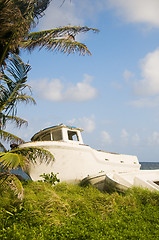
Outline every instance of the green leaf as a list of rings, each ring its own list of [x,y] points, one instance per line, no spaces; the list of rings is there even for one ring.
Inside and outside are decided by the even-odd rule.
[[[77,34],[87,32],[91,30],[95,32],[98,32],[98,30],[93,28],[83,27],[78,26],[80,27],[73,26],[75,27],[64,27],[48,30],[30,33],[26,38],[26,40],[22,42],[22,46],[30,51],[31,51],[36,47],[45,48],[49,50],[56,51],[58,51],[69,54],[74,53],[79,53],[80,55],[84,55],[86,54],[91,55],[91,54],[87,47],[83,44],[76,41],[75,42],[75,37]]]
[[[10,152],[4,153],[0,152],[0,163],[1,163],[3,168],[6,169],[7,169],[11,170],[16,168],[20,166],[21,167],[23,167],[25,162],[25,157],[23,155],[15,153]]]
[[[10,189],[13,190],[15,195],[17,195],[18,198],[22,200],[23,198],[23,191],[24,193],[23,187],[21,182],[14,174],[8,173],[0,173],[0,184],[6,186],[4,185],[9,186]]]

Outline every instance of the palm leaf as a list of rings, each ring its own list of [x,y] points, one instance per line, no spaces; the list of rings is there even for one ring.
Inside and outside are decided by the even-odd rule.
[[[20,166],[20,167],[24,165],[25,159],[25,157],[23,155],[15,153],[9,152],[5,152],[7,153],[0,152],[0,161],[1,165],[4,170],[11,170],[16,168]]]
[[[25,141],[20,138],[16,136],[1,129],[0,130],[0,137],[3,141],[10,142],[16,142],[17,144],[24,143],[24,142]]]
[[[48,164],[52,161],[54,160],[54,156],[48,151],[41,148],[35,147],[27,147],[25,148],[17,148],[6,153],[0,152],[0,162],[5,169],[9,169],[10,170],[14,169],[18,167],[25,168],[25,165],[28,165],[30,162],[35,163],[36,163],[36,158],[38,157],[42,163],[44,161]]]
[[[56,28],[54,29],[46,30],[35,32],[29,33],[26,38],[26,40],[31,40],[35,41],[42,38],[53,38],[62,37],[66,35],[73,35],[74,37],[78,34],[87,32],[91,30],[95,32],[98,32],[99,30],[94,28],[84,27],[76,26],[72,27],[70,26],[66,26],[64,27]]]
[[[29,50],[33,50],[36,46],[40,47],[40,49],[44,47],[49,50],[55,51],[59,51],[63,53],[69,53],[67,54],[75,53],[79,53],[79,55],[84,55],[86,54],[91,55],[91,53],[86,46],[86,45],[83,44],[75,41],[73,41],[66,39],[49,39],[46,41],[42,39],[38,41],[33,43],[34,42],[29,42],[32,44],[28,44],[28,48]]]
[[[24,42],[22,42],[22,46],[30,51],[34,49],[36,47],[40,47],[40,49],[44,47],[50,50],[61,51],[61,52],[70,54],[71,53],[78,53],[81,55],[85,55],[86,53],[91,56],[91,54],[87,47],[83,44],[76,41],[74,41],[75,36],[80,33],[87,32],[91,30],[95,32],[99,31],[98,30],[93,28],[83,27],[63,27],[59,28],[48,30],[37,32],[29,33]],[[69,37],[72,36],[73,40],[71,39],[70,41]]]
[[[22,81],[22,78],[24,83],[25,83],[27,79],[27,73],[31,70],[31,66],[28,64],[24,64],[20,57],[19,56],[14,54],[14,55],[11,56],[13,57],[9,57],[10,65],[6,67],[7,72],[11,74],[11,76],[17,81],[15,82],[20,81]]]
[[[51,1],[52,0],[34,0],[34,16],[37,18],[42,17],[44,14],[44,12],[48,6]]]
[[[27,104],[30,103],[36,104],[36,102],[34,98],[28,95],[24,94],[20,94],[19,97],[18,95],[16,99],[18,104],[18,102],[23,102]]]
[[[30,162],[35,163],[37,158],[40,159],[40,163],[43,163],[41,162],[45,161],[47,165],[48,164],[53,161],[54,161],[54,156],[48,151],[42,148],[36,147],[25,147],[21,148],[17,148],[13,150],[9,151],[12,153],[20,154],[24,156],[25,156],[25,164],[23,165],[28,165]],[[22,168],[24,167],[22,166],[21,166]]]
[[[16,111],[16,106],[17,102],[23,102],[27,103],[31,102],[35,103],[35,100],[30,96],[23,92],[27,87],[30,91],[30,86],[26,84],[28,71],[30,71],[30,65],[26,64],[23,63],[21,59],[16,55],[12,55],[14,56],[8,60],[10,64],[6,69],[7,74],[3,73],[0,78],[2,85],[2,90],[0,98],[0,112],[4,111],[8,111],[8,115],[12,110],[12,115],[15,115]],[[9,73],[10,77],[7,77]]]
[[[1,142],[0,143],[0,147],[1,151],[7,152],[7,150]]]
[[[7,58],[9,53],[17,53],[19,46],[19,44],[24,37],[29,31],[31,27],[31,26],[35,26],[34,17],[34,1],[32,0],[15,0],[17,1],[9,0],[0,0],[0,66],[4,64],[5,64],[5,58]]]
[[[16,175],[9,173],[0,173],[0,182],[1,188],[3,185],[4,189],[7,185],[11,190],[13,190],[15,195],[17,195],[17,196],[21,201],[23,198],[23,194],[24,190],[21,182],[16,176]]]
[[[15,123],[17,127],[20,127],[25,124],[26,125],[28,125],[28,122],[25,120],[21,118],[14,116],[6,115],[2,113],[0,115],[0,120],[1,120],[0,124],[2,128],[3,126],[3,129],[8,121]]]

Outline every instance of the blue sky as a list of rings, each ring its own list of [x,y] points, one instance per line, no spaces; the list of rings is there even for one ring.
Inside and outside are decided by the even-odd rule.
[[[138,156],[139,161],[159,161],[159,13],[158,15],[159,4],[159,0],[81,0],[65,0],[64,4],[60,7],[63,1],[55,0],[50,4],[45,16],[39,21],[38,30],[48,29],[63,26],[72,25],[93,27],[97,28],[101,31],[95,34],[91,32],[77,36],[77,39],[86,44],[93,56],[66,55],[59,53],[55,53],[42,50],[40,51],[36,50],[30,54],[25,52],[21,52],[21,57],[25,62],[29,61],[32,69],[28,77],[28,84],[32,85],[33,97],[36,99],[37,105],[19,105],[18,111],[18,115],[28,120],[29,124],[27,128],[23,127],[19,130],[15,129],[11,126],[7,129],[21,137],[26,141],[29,141],[33,134],[41,129],[60,123],[69,124],[85,129],[83,134],[84,142],[94,148],[108,151],[134,155]]]

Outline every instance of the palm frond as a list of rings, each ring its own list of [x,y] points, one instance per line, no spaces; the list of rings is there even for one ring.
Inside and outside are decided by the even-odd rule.
[[[32,42],[28,43],[28,44],[27,48],[31,51],[32,50],[36,47],[38,46],[41,50],[44,47],[49,50],[55,51],[59,51],[63,53],[67,53],[68,55],[72,53],[79,53],[79,55],[84,55],[86,54],[91,55],[91,53],[88,49],[87,46],[81,43],[74,41],[72,41],[68,39],[50,39],[46,41],[42,39],[38,40],[40,41]]]
[[[9,173],[0,173],[0,182],[1,188],[3,185],[4,189],[7,185],[12,191],[13,189],[14,194],[18,196],[17,197],[21,200],[23,199],[23,194],[24,190],[21,182],[16,176],[16,175]]]
[[[85,45],[74,40],[76,35],[82,32],[82,33],[87,32],[91,30],[95,32],[99,31],[98,30],[93,28],[83,27],[63,27],[59,28],[48,30],[37,32],[29,33],[24,42],[22,42],[22,46],[30,51],[34,49],[36,47],[40,47],[40,49],[44,47],[50,50],[61,51],[61,52],[70,54],[71,53],[79,53],[80,55],[84,55],[86,54],[91,55],[90,51],[88,49]],[[72,39],[69,38],[71,35]]]
[[[21,148],[17,148],[13,150],[10,151],[10,153],[22,154],[20,155],[25,156],[25,164],[23,165],[28,165],[30,162],[35,163],[37,158],[40,159],[40,163],[43,163],[41,162],[45,161],[47,165],[48,164],[53,161],[54,161],[54,156],[48,151],[42,148],[36,147],[25,147]],[[22,168],[24,167],[22,166],[21,166]]]
[[[7,150],[4,145],[0,142],[0,150],[1,148],[0,153],[2,151],[7,152]]]
[[[30,163],[36,163],[36,158],[40,159],[40,163],[42,163],[44,161],[48,164],[53,161],[54,161],[54,156],[48,151],[44,149],[36,147],[27,147],[25,148],[17,148],[6,153],[0,152],[0,163],[3,169],[6,171],[18,168],[19,167],[23,169],[27,174],[28,172],[28,168]]]
[[[30,103],[36,104],[36,102],[34,98],[28,95],[24,94],[19,94],[21,95],[17,96],[16,100],[18,101],[16,102],[23,102],[27,104]]]
[[[42,17],[44,14],[44,12],[48,6],[50,4],[51,0],[34,0],[34,16],[37,18]]]
[[[18,55],[13,54],[10,58],[9,56],[9,62],[10,64],[8,65],[6,69],[9,74],[10,72],[10,74],[16,81],[17,82],[19,81],[23,83],[26,83],[27,77],[27,73],[31,70],[31,66],[29,64],[25,64]],[[23,82],[22,80],[23,78]]]
[[[5,63],[5,59],[8,57],[9,53],[17,53],[19,46],[19,44],[24,37],[29,31],[32,26],[35,26],[34,15],[34,0],[15,0],[17,1],[9,0],[0,0],[0,65],[1,67]]]
[[[19,167],[23,166],[25,161],[25,157],[23,155],[15,153],[9,152],[5,152],[7,153],[0,152],[0,161],[1,165],[4,170],[11,170],[16,168]]]
[[[23,142],[25,141],[20,138],[16,136],[1,129],[0,130],[0,139],[1,139],[6,142],[14,142],[18,144],[25,143]]]
[[[87,31],[99,32],[99,30],[94,28],[85,27],[77,26],[66,26],[62,27],[53,29],[40,31],[36,32],[29,33],[26,37],[26,40],[31,40],[36,41],[37,39],[44,38],[57,38],[69,35],[73,35],[75,37],[77,34],[82,33],[89,32]]]
[[[21,127],[23,125],[28,125],[28,122],[25,120],[21,118],[14,116],[10,115],[12,116],[8,115],[6,115],[2,113],[0,113],[0,123],[1,127],[5,127],[6,123],[9,121],[15,123],[17,127]]]
[[[2,89],[0,97],[0,112],[4,111],[7,112],[8,110],[8,115],[12,110],[12,115],[15,115],[17,102],[23,102],[27,103],[31,102],[35,103],[35,101],[31,96],[25,95],[27,94],[22,91],[27,88],[30,90],[31,87],[27,84],[26,83],[27,79],[27,75],[31,68],[29,64],[24,64],[21,59],[17,55],[13,55],[9,60],[10,65],[9,63],[5,71],[6,73],[7,74],[3,73],[0,78],[2,87]],[[8,74],[10,75],[8,78]]]

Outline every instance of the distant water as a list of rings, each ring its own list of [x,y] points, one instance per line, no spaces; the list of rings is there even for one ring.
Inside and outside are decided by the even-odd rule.
[[[25,179],[28,180],[26,179],[31,179],[26,173],[21,170],[23,169],[18,169],[10,171],[14,174],[20,175],[21,176]]]
[[[141,168],[139,169],[146,170],[150,170],[159,169],[159,162],[140,162],[141,166]]]

